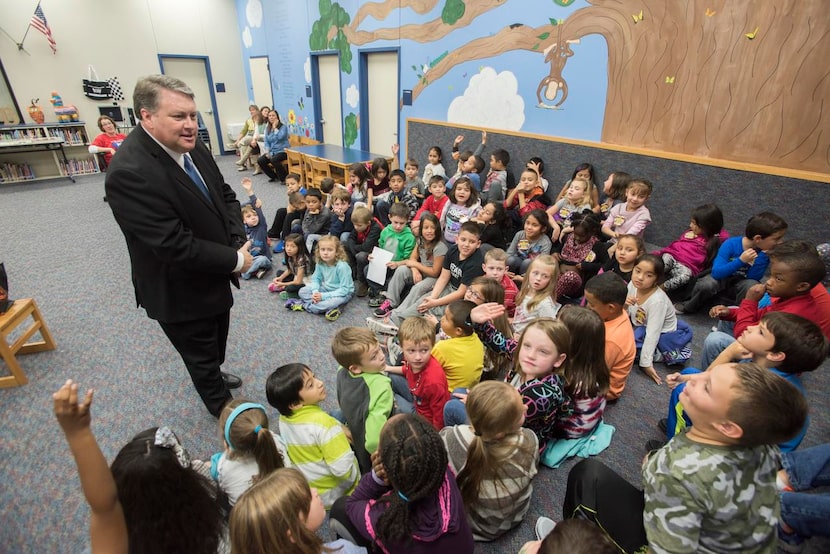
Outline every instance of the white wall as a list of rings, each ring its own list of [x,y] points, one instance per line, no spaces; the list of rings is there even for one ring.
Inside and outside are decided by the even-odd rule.
[[[126,107],[132,107],[132,91],[138,77],[160,72],[158,53],[208,56],[214,83],[225,82],[226,93],[215,93],[223,136],[228,124],[243,120],[247,115],[248,97],[234,0],[120,0],[113,2],[94,0],[42,0],[41,6],[57,43],[58,53],[53,55],[45,36],[31,28],[24,43],[25,51],[19,51],[14,41],[0,33],[0,56],[26,124],[32,122],[25,110],[32,98],[39,98],[48,122],[56,120],[49,101],[53,90],[58,92],[66,104],[76,104],[91,137],[99,133],[95,123],[99,106],[112,105],[112,101],[94,102],[83,95],[81,85],[89,64],[93,65],[101,78],[118,76],[126,98],[120,104],[126,116]],[[0,26],[17,41],[22,39],[38,0],[3,0],[0,9]]]

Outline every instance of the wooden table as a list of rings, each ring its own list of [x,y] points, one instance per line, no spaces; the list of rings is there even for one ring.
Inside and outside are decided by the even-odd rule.
[[[390,162],[393,156],[374,153],[357,149],[346,148],[339,146],[327,144],[316,144],[318,145],[297,146],[293,146],[286,149],[300,153],[303,157],[307,156],[314,157],[325,160],[333,168],[344,174],[345,183],[349,183],[349,167],[354,163],[366,163],[370,162],[376,158],[385,158]]]

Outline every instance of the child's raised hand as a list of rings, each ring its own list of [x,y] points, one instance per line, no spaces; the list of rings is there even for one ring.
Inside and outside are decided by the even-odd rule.
[[[250,195],[252,191],[252,180],[248,177],[246,177],[241,180],[242,188]]]
[[[89,428],[91,419],[90,412],[90,408],[93,398],[94,391],[90,389],[87,391],[83,400],[79,405],[78,400],[78,385],[71,380],[67,380],[61,388],[53,394],[54,408],[55,415],[64,433],[68,436],[75,433]]]
[[[505,313],[505,308],[503,305],[493,302],[487,302],[489,303],[484,303],[472,309],[470,313],[470,319],[473,323],[477,323],[481,324],[491,320]]]
[[[400,146],[398,143],[394,143],[391,147],[391,151],[393,155],[393,156],[397,157],[398,154],[400,150]]]
[[[749,248],[742,253],[739,258],[742,262],[746,264],[753,265],[759,253],[753,248]]]
[[[481,142],[482,144],[486,144],[487,142],[487,133],[486,131],[482,131],[481,134]]]
[[[257,198],[255,205],[255,208],[259,209],[262,207],[262,203],[261,199]]]
[[[760,300],[766,292],[766,286],[763,284],[756,284],[749,288],[744,298],[756,302]]]
[[[456,146],[460,144],[464,140],[464,136],[462,135],[457,135],[454,141],[453,145]]]

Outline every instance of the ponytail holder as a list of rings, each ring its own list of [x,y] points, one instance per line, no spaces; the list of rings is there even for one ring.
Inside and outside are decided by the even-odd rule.
[[[258,435],[261,430],[262,430],[262,426],[261,425],[257,425],[254,430],[254,434]]]
[[[230,430],[234,420],[242,413],[248,410],[255,409],[261,410],[264,413],[266,413],[265,408],[261,404],[249,402],[246,402],[241,404],[232,411],[225,424],[224,434],[225,440],[229,447],[232,449],[234,448],[231,442],[230,435]]]
[[[474,435],[478,437],[481,437],[482,435],[482,433],[478,431],[474,431]]]
[[[397,491],[398,496],[405,502],[409,502],[409,498],[400,491]]]

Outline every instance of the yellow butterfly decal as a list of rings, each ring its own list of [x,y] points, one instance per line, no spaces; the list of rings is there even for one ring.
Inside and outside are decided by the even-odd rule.
[[[759,29],[760,28],[756,27],[753,32],[747,33],[744,35],[750,40],[754,40],[752,39],[756,38]]]
[[[635,24],[643,20],[643,10],[642,10],[638,13],[640,14],[632,14],[632,17],[635,23]]]
[[[711,17],[717,13],[715,10],[711,10],[710,8],[707,8],[705,12],[705,14],[707,17]]]
[[[674,84],[675,80],[675,76],[666,76],[665,79],[665,83],[670,84]]]

